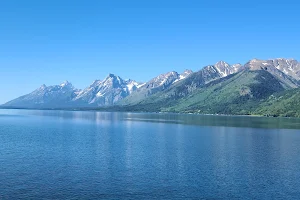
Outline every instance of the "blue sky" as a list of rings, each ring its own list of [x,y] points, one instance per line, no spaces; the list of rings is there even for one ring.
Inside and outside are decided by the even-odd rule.
[[[49,1],[31,0],[9,0],[0,2],[0,67],[1,71],[0,86],[0,104],[19,96],[30,92],[42,84],[51,85],[58,84],[66,80],[72,82],[75,87],[83,88],[89,85],[94,79],[102,79],[109,73],[113,73],[125,78],[130,78],[140,81],[146,81],[159,74],[174,70],[180,72],[186,69],[199,70],[204,66],[222,60],[232,63],[244,63],[253,58],[267,59],[281,57],[298,59],[300,43],[300,22],[299,2],[286,0],[282,1],[236,1],[166,0],[153,0],[149,1],[133,0],[53,0]]]

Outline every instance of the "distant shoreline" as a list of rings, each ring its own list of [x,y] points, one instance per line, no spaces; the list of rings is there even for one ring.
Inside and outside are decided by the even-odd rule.
[[[86,111],[105,112],[113,112],[132,113],[140,113],[159,114],[176,114],[193,115],[212,116],[220,116],[239,117],[252,117],[271,118],[294,118],[299,119],[299,117],[295,117],[277,116],[272,116],[253,114],[254,115],[248,114],[250,115],[236,114],[211,114],[203,113],[183,112],[166,112],[156,111],[158,112],[152,111],[143,111],[131,110],[133,111],[127,110],[122,110],[112,109],[115,107],[105,108],[34,108],[14,107],[0,107],[1,110],[6,110],[4,109],[11,110],[39,110],[44,111],[42,110],[49,111]]]

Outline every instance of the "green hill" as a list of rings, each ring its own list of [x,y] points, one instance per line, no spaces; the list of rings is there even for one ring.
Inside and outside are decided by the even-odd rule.
[[[279,93],[272,95],[264,102],[259,105],[259,106],[253,113],[260,115],[273,116],[295,117],[300,117],[300,89],[298,88],[296,89],[290,90]]]

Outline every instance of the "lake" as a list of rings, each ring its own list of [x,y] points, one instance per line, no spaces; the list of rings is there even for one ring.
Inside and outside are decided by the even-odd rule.
[[[116,113],[83,111],[0,110],[0,199],[184,199],[300,199],[300,119],[249,117],[189,115],[174,114],[136,113]]]

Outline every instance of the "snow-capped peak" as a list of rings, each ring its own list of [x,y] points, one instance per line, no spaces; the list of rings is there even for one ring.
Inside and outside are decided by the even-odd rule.
[[[45,84],[42,84],[40,87],[40,89],[43,89],[47,87]]]
[[[215,66],[220,66],[227,67],[231,66],[226,62],[224,61],[220,61],[216,63]]]
[[[120,77],[110,73],[102,82],[104,85],[109,84],[113,84],[122,85],[125,81],[121,78]]]
[[[130,93],[131,93],[137,89],[140,84],[137,82],[133,80],[129,79],[127,79],[126,82],[126,87],[129,92]]]
[[[186,69],[183,73],[180,74],[180,76],[182,79],[187,77],[188,76],[194,72],[191,70]]]
[[[214,67],[218,72],[221,76],[221,77],[225,77],[229,75],[237,72],[241,69],[242,65],[241,64],[237,64],[231,65],[224,61],[221,61],[217,62],[214,66]]]
[[[69,82],[69,81],[65,81],[59,85],[62,87],[71,86],[73,85]]]
[[[139,84],[139,83],[133,80],[129,79],[125,80],[118,76],[110,73],[106,77],[103,81],[98,80],[94,81],[91,85],[82,91],[80,93],[74,100],[74,101],[85,102],[88,104],[105,105],[112,105],[119,100],[124,98],[129,95],[138,88]]]
[[[218,62],[214,65],[217,70],[221,75],[223,77],[224,77],[228,75],[232,73],[231,72],[230,65],[227,63],[223,61],[220,61]]]
[[[103,81],[104,82],[107,80],[117,77],[115,75],[110,73],[110,75],[109,73]]]
[[[174,71],[170,71],[172,72],[169,72],[165,74],[163,74],[155,78],[155,80],[158,84],[159,86],[165,84],[169,79],[172,83],[173,82],[178,78],[178,73]],[[173,81],[171,80],[174,79]]]
[[[191,70],[186,69],[184,72],[179,75],[179,77],[173,82],[175,83],[188,77],[189,75],[193,73],[193,71]]]

